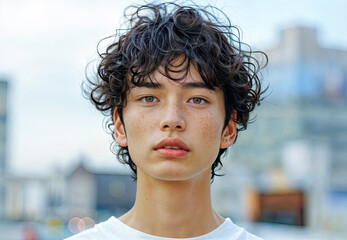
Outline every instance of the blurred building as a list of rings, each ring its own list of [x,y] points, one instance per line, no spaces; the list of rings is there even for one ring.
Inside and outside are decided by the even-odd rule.
[[[6,128],[7,108],[7,89],[8,85],[7,82],[0,79],[0,174],[3,174],[5,171],[6,163],[5,159],[6,155]]]
[[[304,225],[325,229],[330,228],[343,229],[347,224],[347,77],[347,51],[322,47],[319,43],[316,29],[301,27],[293,27],[282,31],[280,40],[277,46],[265,51],[269,58],[269,64],[263,74],[270,87],[268,92],[268,96],[255,114],[256,120],[254,124],[251,123],[246,131],[240,133],[235,146],[231,148],[224,171],[227,175],[224,181],[233,182],[236,188],[220,194],[219,203],[224,196],[230,204],[224,210],[230,215],[234,215],[242,219],[249,218],[247,202],[248,196],[245,192],[252,192],[255,188],[260,195],[280,193],[292,195],[299,192],[303,193],[303,198],[299,197],[303,208]],[[295,211],[301,211],[289,208],[292,203],[288,203],[288,207],[282,211],[272,212],[273,219],[266,218],[269,222],[290,223],[290,218],[294,219]],[[238,191],[238,195],[232,194]]]
[[[269,57],[268,75],[272,90],[271,97],[283,100],[300,98],[301,99],[315,99],[315,103],[320,103],[323,99],[327,100],[338,99],[342,101],[347,99],[347,82],[346,78],[347,70],[347,50],[335,49],[331,49],[320,46],[316,29],[301,27],[294,27],[286,29],[281,32],[281,37],[278,45],[271,49],[265,50]]]
[[[82,216],[88,216],[94,219],[100,218],[103,219],[110,217],[111,215],[120,216],[129,210],[134,205],[136,190],[136,182],[133,182],[129,175],[124,173],[118,173],[103,171],[105,172],[97,172],[92,170],[88,170],[82,162],[66,177],[66,194],[63,206],[67,208],[70,215],[69,217]]]
[[[63,221],[67,221],[74,217],[88,217],[98,220],[103,220],[112,215],[118,216],[124,213],[130,209],[135,201],[136,187],[136,183],[132,181],[128,174],[107,171],[99,172],[89,170],[81,160],[80,164],[71,170],[66,171],[58,170],[52,174],[47,176],[37,176],[23,175],[6,172],[6,133],[7,103],[7,82],[0,80],[0,218],[13,220],[36,221],[42,221],[49,217],[53,218],[58,217]]]
[[[7,175],[4,181],[5,191],[5,203],[4,201],[5,210],[4,215],[5,219],[16,220],[35,221],[40,220],[48,214],[47,191],[48,193],[47,179],[43,177],[31,176],[26,176],[16,175],[10,174],[12,175]]]
[[[7,82],[1,79],[0,80],[0,218],[3,216],[5,207],[4,202],[5,201],[4,176],[6,168],[6,129],[7,107],[7,90],[8,86]]]
[[[130,209],[135,201],[136,185],[132,180],[128,174],[104,171],[105,172],[96,172],[89,170],[82,162],[69,172],[58,171],[46,177],[9,175],[4,179],[5,193],[5,208],[4,218],[12,220],[39,221],[48,221],[52,218],[59,218],[62,222],[67,222],[71,219],[76,217],[83,218],[87,217],[99,221],[105,220],[112,215],[117,216],[121,215]]]
[[[274,48],[266,51],[269,57],[268,79],[272,92],[264,107],[263,112],[259,111],[259,118],[267,119],[257,126],[259,130],[264,131],[259,134],[269,147],[274,146],[267,159],[280,159],[281,164],[293,175],[298,174],[308,174],[312,176],[312,167],[316,164],[322,166],[316,166],[320,178],[325,177],[329,186],[347,189],[347,105],[347,50],[332,49],[324,48],[319,45],[316,29],[299,27],[282,30],[280,43]],[[296,169],[287,162],[293,162],[298,159]]]

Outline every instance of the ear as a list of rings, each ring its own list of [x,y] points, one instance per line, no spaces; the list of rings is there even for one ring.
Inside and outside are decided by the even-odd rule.
[[[232,115],[231,119],[230,119],[228,124],[224,130],[223,133],[220,146],[221,149],[227,148],[233,144],[235,140],[237,131],[237,123],[233,120],[236,119],[236,115],[235,111]]]
[[[121,121],[116,108],[115,107],[113,114],[114,124],[115,128],[114,129],[114,133],[116,141],[120,146],[125,147],[127,146],[127,141],[124,127]]]

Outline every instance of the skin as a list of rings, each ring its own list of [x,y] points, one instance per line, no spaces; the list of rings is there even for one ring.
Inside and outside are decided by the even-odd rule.
[[[195,68],[191,65],[189,74],[182,82],[175,82],[162,75],[157,70],[152,77],[161,87],[157,89],[145,87],[132,87],[127,97],[127,104],[123,111],[124,126],[121,122],[115,109],[114,113],[116,142],[121,146],[128,146],[130,155],[137,167],[137,191],[135,204],[131,210],[118,219],[134,229],[156,236],[176,238],[184,238],[200,236],[214,230],[223,223],[224,219],[212,208],[210,182],[211,167],[216,158],[220,148],[227,148],[234,142],[236,134],[236,123],[231,120],[224,130],[223,127],[225,116],[223,91],[219,90],[214,91],[202,87],[186,88],[187,83],[204,83]],[[154,147],[164,138],[179,138],[188,146],[189,151],[184,157],[166,157],[159,154]],[[174,77],[180,77],[183,73],[170,73]]]

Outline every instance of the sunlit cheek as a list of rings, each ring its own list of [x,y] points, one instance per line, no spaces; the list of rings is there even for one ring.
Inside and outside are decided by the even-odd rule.
[[[218,115],[214,114],[209,114],[206,118],[203,125],[202,133],[203,137],[202,137],[205,141],[204,145],[206,150],[207,149],[208,149],[208,153],[207,151],[205,155],[206,157],[206,161],[207,161],[211,164],[216,158],[220,149],[220,148],[222,129],[223,128],[221,120]]]
[[[221,122],[214,113],[209,113],[201,119],[200,120],[200,125],[202,132],[202,137],[209,143],[214,142],[219,139],[219,137],[221,134],[222,127]]]
[[[140,111],[134,111],[127,115],[127,119],[126,125],[128,125],[128,132],[127,139],[130,147],[135,144],[137,144],[144,141],[144,137],[148,137],[149,135],[153,130],[153,126],[154,122],[150,115],[144,113]]]
[[[136,143],[136,137],[135,139],[136,134],[141,134],[141,132],[140,130],[142,129],[143,125],[142,121],[139,121],[139,116],[129,115],[127,118],[126,122],[127,130],[127,139],[129,144],[131,145],[135,140]]]
[[[132,126],[133,129],[135,134],[140,134],[141,132],[146,130],[146,126],[147,126],[145,123],[146,119],[145,121],[144,114],[142,112],[138,112],[138,113],[133,114],[132,119],[131,119],[133,123]]]

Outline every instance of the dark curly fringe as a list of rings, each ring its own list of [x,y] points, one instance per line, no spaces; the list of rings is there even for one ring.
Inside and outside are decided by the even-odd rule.
[[[103,54],[98,51],[100,59],[97,68],[97,78],[93,81],[87,77],[89,85],[83,85],[84,95],[88,97],[92,102],[107,118],[106,125],[114,140],[113,130],[114,126],[113,119],[113,112],[115,107],[123,123],[123,109],[126,105],[126,98],[129,88],[128,76],[132,84],[138,86],[162,65],[162,74],[174,81],[179,81],[185,78],[189,72],[189,67],[192,63],[196,68],[207,86],[211,89],[222,89],[224,94],[225,108],[225,119],[224,128],[228,123],[234,111],[238,114],[234,120],[238,125],[237,132],[247,128],[250,113],[261,100],[260,96],[267,90],[262,91],[259,71],[266,66],[268,60],[266,54],[260,51],[253,52],[248,44],[240,42],[240,31],[237,27],[232,25],[228,17],[220,10],[212,6],[202,7],[196,5],[190,6],[181,6],[175,3],[150,3],[142,6],[132,5],[125,10],[124,15],[126,19],[124,29],[119,29],[113,37],[115,41],[109,46]],[[136,167],[129,154],[128,148],[117,146],[114,141],[110,147],[122,163],[128,164],[133,172],[133,179],[137,180]],[[170,74],[174,68],[173,61],[184,55],[184,59],[180,64],[180,72],[184,73],[181,78],[175,79]],[[218,156],[211,168],[211,184],[216,174],[215,171],[218,166],[222,167],[221,158],[227,149],[220,149]],[[262,67],[259,58],[254,58],[254,52],[264,59],[264,63]],[[217,19],[220,14],[225,22]]]

